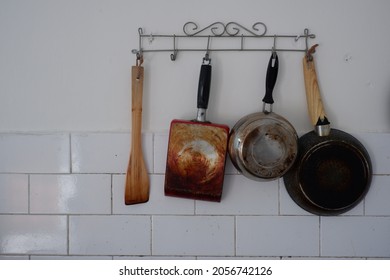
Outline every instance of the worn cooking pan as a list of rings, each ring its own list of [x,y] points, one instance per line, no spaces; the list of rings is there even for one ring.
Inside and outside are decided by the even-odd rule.
[[[293,164],[297,155],[298,143],[297,145],[298,137],[296,131],[289,121],[272,111],[272,105],[274,102],[272,94],[276,82],[279,65],[279,61],[276,52],[273,52],[269,60],[266,77],[266,92],[263,101],[263,111],[255,113],[245,116],[238,121],[231,131],[228,150],[233,164],[243,175],[251,179],[258,180],[270,180],[280,178]],[[266,104],[271,108],[268,112],[265,108]]]
[[[345,132],[331,128],[325,113],[318,86],[313,55],[316,45],[308,51],[303,60],[303,65],[305,85],[309,114],[315,129],[299,138],[299,150],[297,159],[294,165],[284,176],[284,182],[287,190],[292,199],[302,208],[309,212],[319,215],[335,215],[343,213],[351,209],[361,201],[369,189],[372,175],[372,166],[368,152],[356,138]]]
[[[229,127],[225,125],[209,123],[206,119],[206,110],[208,106],[211,77],[211,69],[210,60],[207,56],[201,66],[199,81],[197,100],[198,113],[196,120],[174,120],[171,122],[170,129],[165,180],[165,195],[187,198],[220,202],[221,199],[229,131]]]

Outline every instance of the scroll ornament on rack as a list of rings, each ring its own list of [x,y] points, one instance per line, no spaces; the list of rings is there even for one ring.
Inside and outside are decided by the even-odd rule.
[[[285,51],[296,52],[308,52],[309,40],[316,38],[315,34],[310,33],[308,28],[304,29],[303,34],[286,35],[282,34],[267,35],[268,28],[266,24],[262,22],[257,22],[248,28],[236,22],[223,23],[218,21],[201,28],[195,23],[191,21],[184,24],[182,29],[184,34],[180,35],[174,34],[144,34],[143,29],[138,27],[139,43],[138,49],[133,49],[132,53],[142,56],[145,52],[170,52],[170,60],[175,61],[179,52],[188,52],[205,51],[209,52],[230,51],[276,51],[281,52]],[[275,41],[272,48],[250,48],[245,45],[245,41],[251,39],[266,39]],[[207,48],[178,48],[178,40],[207,40]],[[148,40],[150,46],[155,39],[167,40],[172,40],[173,44],[172,48],[145,48],[143,45],[144,40]],[[305,43],[305,47],[289,48],[276,48],[275,43],[276,39],[281,40],[293,40],[293,42],[297,42],[303,39]],[[210,40],[223,40],[231,42],[235,42],[239,41],[240,47],[210,48]]]

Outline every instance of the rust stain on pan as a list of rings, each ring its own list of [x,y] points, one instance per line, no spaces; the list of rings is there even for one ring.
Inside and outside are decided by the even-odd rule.
[[[181,147],[179,151],[175,151],[172,155],[172,158],[177,168],[179,175],[187,177],[195,182],[201,183],[205,183],[215,176],[216,172],[218,168],[217,164],[219,156],[215,148],[209,143],[204,140],[193,140],[193,141],[186,143]]]
[[[171,125],[167,158],[166,181],[166,190],[169,189],[178,191],[185,196],[209,200],[219,200],[217,197],[213,198],[204,198],[208,196],[219,195],[222,189],[228,137],[228,132],[226,128],[209,124],[175,121]]]
[[[263,124],[249,131],[244,139],[244,142],[242,150],[242,159],[249,171],[260,178],[269,179],[280,177],[289,169],[294,162],[297,154],[297,148],[296,135],[291,131],[287,129],[279,122],[268,123],[266,120]]]

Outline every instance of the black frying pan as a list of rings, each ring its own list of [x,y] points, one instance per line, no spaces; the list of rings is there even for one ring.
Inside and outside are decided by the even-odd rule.
[[[303,64],[306,94],[309,112],[312,122],[315,126],[315,130],[308,133],[299,138],[298,145],[298,154],[295,164],[284,176],[284,182],[287,190],[292,199],[302,208],[309,212],[319,215],[335,215],[343,213],[351,209],[361,201],[369,189],[372,175],[372,166],[368,152],[356,138],[347,133],[340,130],[330,128],[330,124],[325,113],[318,86],[313,55],[316,45],[309,50],[303,60]]]

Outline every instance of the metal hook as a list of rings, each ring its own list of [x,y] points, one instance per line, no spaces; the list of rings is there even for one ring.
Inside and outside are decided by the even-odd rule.
[[[143,61],[143,56],[142,54],[138,52],[136,55],[136,66],[139,67],[138,70],[136,77],[137,80],[139,80],[141,76],[141,71],[140,67],[142,66],[144,59]]]
[[[154,40],[153,34],[151,32],[148,39],[149,40],[149,44],[151,44]]]
[[[273,37],[272,52],[295,51],[304,52],[308,55],[309,44],[309,40],[315,38],[315,34],[311,34],[307,28],[298,35],[265,35],[267,31],[267,26],[261,22],[256,23],[249,29],[235,22],[230,22],[226,24],[219,22],[215,22],[202,29],[201,29],[193,22],[188,22],[182,27],[185,35],[153,34],[148,34],[144,33],[142,28],[138,28],[139,38],[139,45],[138,49],[132,49],[131,52],[139,57],[143,55],[144,52],[170,52],[170,59],[174,62],[177,58],[178,52],[185,51],[206,51],[204,58],[205,63],[210,62],[210,51],[269,51],[269,48],[265,49],[256,48],[252,49],[247,48],[245,38],[266,38]],[[210,40],[215,37],[217,41],[221,37],[235,37],[240,40],[238,48],[210,48]],[[204,40],[207,38],[207,48],[186,48],[182,49],[178,47],[178,40],[183,37]],[[158,38],[173,38],[173,47],[166,49],[153,48],[143,47],[146,43],[142,41],[149,39],[149,43]],[[303,46],[294,48],[281,48],[277,49],[276,42],[280,38],[291,38],[297,42],[303,38],[306,42],[301,42]],[[210,35],[197,35],[205,31],[209,31]],[[307,58],[311,58],[309,54]]]
[[[210,36],[208,36],[207,46],[206,51],[205,58],[204,56],[203,61],[204,65],[207,60],[208,64],[212,63],[211,62],[211,59],[209,57],[209,52],[210,40]]]
[[[143,56],[142,54],[138,52],[136,55],[136,66],[141,66],[144,60],[143,61]]]
[[[305,39],[306,49],[305,49],[307,53],[309,48],[308,47],[308,42],[309,32],[308,28],[305,28],[304,31]]]
[[[171,61],[175,61],[177,56],[178,50],[176,48],[176,36],[174,33],[173,38],[173,53],[170,55]]]
[[[313,59],[313,58],[312,54],[316,52],[315,51],[316,47],[318,47],[318,44],[313,45],[310,49],[308,49],[306,53],[306,57],[307,61],[312,61]]]
[[[142,28],[138,28],[139,38],[139,48],[137,52],[137,59],[140,56],[142,56],[142,38],[143,32]]]
[[[297,42],[300,38],[304,37],[306,40],[307,42],[309,38],[312,39],[314,39],[316,37],[315,34],[309,34],[309,29],[305,28],[307,29],[304,29],[304,35],[297,35],[295,38],[295,42]]]

